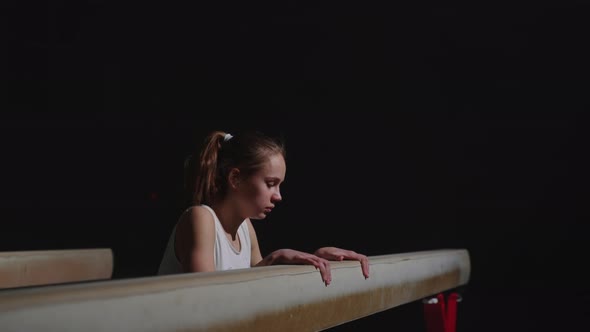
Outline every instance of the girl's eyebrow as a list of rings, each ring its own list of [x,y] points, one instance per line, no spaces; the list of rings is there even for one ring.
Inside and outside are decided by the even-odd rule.
[[[265,178],[268,182],[269,180],[272,181],[276,181],[282,183],[285,181],[281,181],[281,179],[277,177],[267,177]]]

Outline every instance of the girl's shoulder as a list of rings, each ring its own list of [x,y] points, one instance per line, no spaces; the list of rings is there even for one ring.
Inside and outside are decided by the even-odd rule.
[[[211,212],[208,207],[201,205],[195,205],[191,206],[184,210],[179,219],[179,223],[214,223],[214,218]]]
[[[176,236],[178,242],[193,242],[196,236],[202,240],[208,241],[214,239],[216,231],[215,219],[211,213],[206,207],[200,206],[191,206],[184,211],[180,217],[176,227]]]

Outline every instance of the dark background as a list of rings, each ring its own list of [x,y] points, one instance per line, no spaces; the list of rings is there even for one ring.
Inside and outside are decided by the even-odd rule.
[[[286,139],[288,170],[283,190],[284,202],[264,221],[255,223],[264,254],[284,246],[307,251],[326,245],[341,246],[372,255],[444,248],[467,248],[472,258],[472,275],[459,306],[458,331],[575,329],[590,313],[586,266],[588,179],[587,143],[589,7],[581,1],[483,4],[448,2],[397,4],[343,2],[324,4],[315,2],[174,4],[168,2],[111,4],[103,1],[59,1],[39,6],[3,1],[0,136],[1,159],[0,178],[0,251],[110,247],[115,253],[114,279],[154,275],[171,229],[185,206],[183,163],[210,130],[258,129]],[[424,330],[419,301],[338,327],[333,330]]]

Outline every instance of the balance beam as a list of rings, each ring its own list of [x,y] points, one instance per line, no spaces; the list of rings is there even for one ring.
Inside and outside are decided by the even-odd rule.
[[[112,249],[98,249],[27,251],[0,252],[0,288],[8,288],[45,285],[72,282],[105,279],[111,278],[113,269],[113,258]]]
[[[311,265],[282,265],[213,272],[207,272],[136,278],[0,291],[0,328],[3,332],[38,331],[211,331],[319,331],[436,294],[468,283],[470,272],[469,253],[462,249],[449,249],[396,254],[369,257],[370,277],[364,280],[359,263],[354,261],[332,262],[332,283],[328,286],[324,285],[317,270]]]

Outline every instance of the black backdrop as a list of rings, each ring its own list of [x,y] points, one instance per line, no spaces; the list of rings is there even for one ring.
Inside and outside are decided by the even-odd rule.
[[[588,77],[586,38],[588,6],[574,3],[525,5],[520,3],[480,5],[452,3],[395,5],[344,3],[330,5],[297,1],[278,4],[215,4],[183,5],[163,3],[111,4],[99,1],[62,1],[38,9],[11,2],[5,5],[3,90],[0,138],[2,153],[0,210],[2,223],[0,251],[108,247],[115,251],[114,279],[154,275],[170,230],[185,205],[182,164],[208,131],[254,128],[287,139],[288,163],[283,202],[267,220],[255,223],[264,253],[283,247],[311,250],[324,245],[343,246],[371,255],[443,248],[467,248],[472,258],[472,278],[459,309],[459,331],[525,330],[576,327],[589,312],[589,291],[584,270],[587,227],[588,170],[586,121]],[[424,330],[419,303],[414,303],[336,328],[340,330],[379,329]]]

